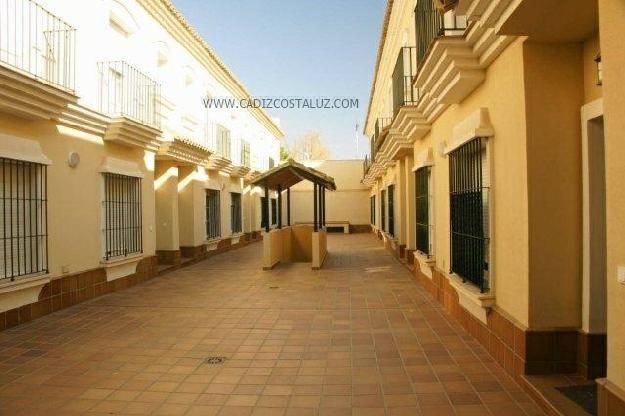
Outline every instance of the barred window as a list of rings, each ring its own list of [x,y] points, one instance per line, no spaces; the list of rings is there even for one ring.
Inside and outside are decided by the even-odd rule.
[[[241,193],[231,193],[231,230],[233,234],[240,233],[242,232],[242,216],[241,197]]]
[[[370,197],[370,224],[375,225],[376,221],[375,222],[376,217],[375,202],[375,195]]]
[[[104,196],[102,204],[103,221],[104,255],[105,260],[142,252],[142,205],[141,182],[140,178],[111,173],[103,173],[104,183]]]
[[[415,171],[416,222],[416,249],[429,256],[432,254],[431,245],[431,230],[430,189],[431,167],[423,167]]]
[[[488,272],[489,268],[488,248],[489,244],[489,185],[488,164],[486,140],[482,138],[476,138],[458,148],[449,154],[450,190],[451,250],[451,271],[459,275],[464,281],[468,280],[479,287],[483,293],[489,286]]]
[[[388,233],[392,236],[394,236],[394,185],[389,185],[387,195],[388,193]]]
[[[47,173],[45,165],[0,157],[0,279],[9,279],[13,280],[17,277],[37,273],[48,273],[47,244]]]
[[[220,191],[216,190],[208,189],[206,191],[206,235],[208,240],[220,237]]]
[[[271,201],[271,225],[276,225],[277,223],[277,200],[274,198],[272,198]]]
[[[387,231],[386,224],[386,192],[387,191],[383,190],[381,192],[381,196],[380,201],[381,205],[380,209],[381,215],[381,227],[383,231]]]
[[[261,210],[261,228],[265,228],[267,224],[266,223],[265,218],[268,218],[268,213],[267,200],[264,196],[260,198]]]

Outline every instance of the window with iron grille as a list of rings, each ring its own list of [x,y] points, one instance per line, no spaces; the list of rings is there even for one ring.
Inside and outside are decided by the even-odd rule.
[[[386,192],[387,191],[383,190],[381,192],[381,196],[380,201],[381,205],[380,209],[381,215],[381,227],[383,231],[387,231],[386,224]]]
[[[105,260],[135,254],[142,252],[142,205],[141,178],[112,173],[103,173],[104,185],[104,196],[102,204],[103,222],[104,256]]]
[[[0,157],[0,279],[8,279],[13,280],[17,277],[38,273],[48,273],[47,246],[47,173],[45,165]]]
[[[271,201],[271,225],[276,225],[277,223],[277,200],[274,198],[272,198]]]
[[[389,185],[387,195],[388,193],[388,233],[392,236],[394,236],[394,185]]]
[[[230,130],[225,127],[221,125],[217,125],[217,153],[224,158],[231,159],[231,141]]]
[[[373,225],[375,225],[375,212],[376,214],[375,207],[375,195],[370,197],[370,223]]]
[[[461,277],[465,281],[469,281],[478,286],[483,293],[489,286],[488,276],[489,264],[488,254],[489,238],[489,182],[486,139],[476,138],[453,151],[449,155],[450,191],[451,253],[451,271]]]
[[[415,171],[416,223],[416,249],[421,252],[429,256],[431,255],[430,242],[430,209],[429,205],[430,195],[430,179],[431,171],[430,167],[423,167]]]
[[[208,189],[206,191],[206,235],[208,240],[220,237],[220,191],[216,190]]]
[[[242,232],[242,216],[241,197],[241,193],[231,193],[231,232],[234,234]]]

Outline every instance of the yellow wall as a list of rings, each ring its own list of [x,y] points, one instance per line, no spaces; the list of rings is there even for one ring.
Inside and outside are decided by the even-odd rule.
[[[44,153],[53,163],[47,168],[48,182],[48,258],[51,277],[61,276],[63,267],[68,274],[100,267],[100,262],[103,258],[101,213],[102,189],[102,175],[98,170],[108,155],[113,157],[136,163],[145,175],[142,181],[143,235],[143,251],[146,256],[155,254],[155,232],[153,171],[154,155],[135,148],[125,147],[110,143],[105,143],[102,138],[67,128],[61,128],[62,134],[53,122],[33,122],[3,114],[0,118],[0,131],[7,134],[38,141]],[[66,162],[69,152],[77,152],[80,156],[80,164],[75,168],[70,168]]]
[[[155,168],[155,183],[156,235],[156,250],[179,250],[179,235],[178,188],[178,169],[172,162],[157,161]]]
[[[527,162],[529,197],[529,272],[530,286],[529,323],[532,328],[577,327],[581,324],[581,263],[582,251],[581,140],[580,110],[583,103],[583,79],[582,44],[541,44],[526,42],[524,50],[525,84],[527,131]]]
[[[600,54],[600,48],[599,35],[597,32],[595,35],[588,39],[583,44],[583,57],[584,79],[584,103],[589,103],[603,96],[602,86],[597,85],[597,66],[594,59]]]
[[[599,0],[601,49],[604,66],[604,107],[606,170],[607,216],[607,228],[608,332],[608,378],[622,389],[625,389],[625,306],[625,285],[616,282],[617,268],[625,265],[625,187],[622,182],[625,177],[625,141],[622,136],[625,131],[625,55],[622,47],[625,36],[625,3],[621,0]]]

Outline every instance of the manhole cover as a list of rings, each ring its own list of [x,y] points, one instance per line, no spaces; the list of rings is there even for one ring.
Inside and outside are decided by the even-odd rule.
[[[215,356],[213,357],[209,357],[204,361],[208,364],[215,365],[224,363],[226,359],[226,357]]]

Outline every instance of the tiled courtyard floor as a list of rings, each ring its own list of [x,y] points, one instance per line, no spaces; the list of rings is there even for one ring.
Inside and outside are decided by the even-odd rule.
[[[261,244],[253,244],[163,276],[127,290],[98,298],[0,333],[0,414],[46,415],[87,414],[221,415],[357,416],[442,415],[527,415],[542,414],[536,405],[472,337],[459,326],[412,279],[407,269],[386,252],[372,235],[333,236],[329,237],[330,254],[324,270],[313,273],[306,264],[284,265],[270,272],[261,271]],[[205,363],[208,356],[226,356],[226,363],[213,365]]]

